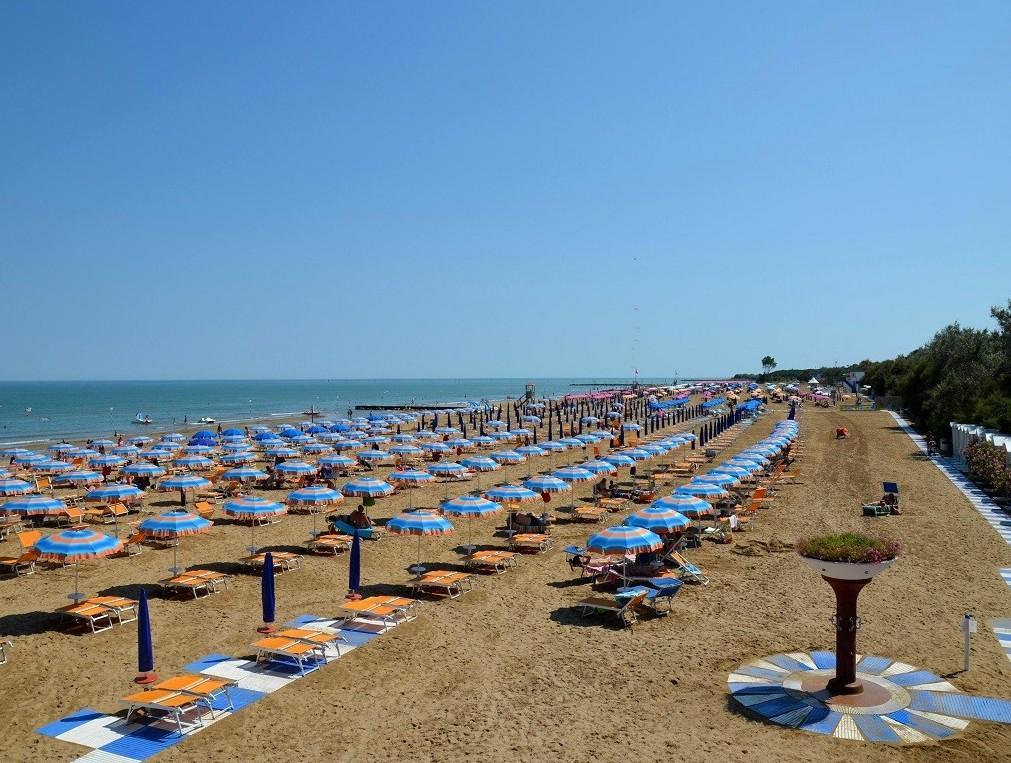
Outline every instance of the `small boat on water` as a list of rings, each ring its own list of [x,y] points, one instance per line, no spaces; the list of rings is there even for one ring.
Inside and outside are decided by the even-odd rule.
[[[317,416],[322,414],[322,411],[318,410],[311,406],[310,408],[302,412],[303,415],[312,416]]]
[[[138,424],[145,425],[149,425],[153,423],[153,421],[150,416],[142,412],[138,412],[133,420],[133,423]]]
[[[198,420],[198,423],[203,424],[212,424],[216,423],[216,419],[209,417],[203,417]]]

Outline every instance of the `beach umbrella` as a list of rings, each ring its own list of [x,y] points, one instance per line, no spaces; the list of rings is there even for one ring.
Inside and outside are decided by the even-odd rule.
[[[616,467],[629,466],[634,466],[635,460],[630,456],[624,453],[609,453],[600,460],[611,464]]]
[[[27,451],[13,457],[14,463],[30,465],[34,463],[47,462],[51,460],[48,455]]]
[[[141,451],[136,446],[130,445],[121,446],[112,448],[111,454],[126,457],[134,457]]]
[[[178,467],[182,467],[191,470],[203,470],[212,468],[214,464],[212,460],[203,456],[195,455],[191,455],[174,459],[173,464]]]
[[[74,450],[76,446],[69,443],[63,442],[55,443],[48,446],[48,450],[57,453],[62,453]]]
[[[258,469],[250,467],[237,467],[226,471],[221,475],[222,479],[243,483],[256,481],[269,478],[268,474]]]
[[[3,504],[3,509],[8,512],[28,516],[42,516],[60,513],[66,509],[66,505],[63,501],[46,496],[38,495],[26,495],[22,497],[9,500]]]
[[[117,483],[113,482],[93,489],[85,494],[85,500],[95,502],[120,501],[128,501],[137,500],[143,497],[146,493],[135,486],[123,483]]]
[[[613,474],[617,472],[617,468],[615,465],[603,460],[589,460],[579,465],[580,468],[590,472],[592,474],[599,476]]]
[[[447,520],[431,511],[419,510],[405,511],[386,522],[386,528],[389,532],[399,535],[416,535],[418,539],[418,564],[409,570],[419,576],[426,570],[421,563],[421,538],[426,535],[435,536],[442,536],[450,534],[454,531],[453,525]]]
[[[219,460],[222,464],[229,465],[239,465],[252,463],[256,460],[256,456],[253,453],[246,451],[230,453],[221,456]]]
[[[124,545],[119,539],[88,529],[69,529],[41,538],[35,545],[35,549],[39,554],[39,560],[64,564],[75,563],[75,592],[68,597],[76,603],[87,596],[79,591],[79,563],[84,560],[102,558],[121,551]]]
[[[530,503],[536,501],[542,500],[539,494],[525,487],[516,485],[506,484],[491,488],[484,493],[485,497],[491,500],[504,504],[515,504]]]
[[[67,462],[58,460],[46,459],[48,460],[35,462],[29,465],[33,471],[49,473],[56,473],[73,470],[74,466]]]
[[[408,470],[394,471],[387,476],[387,480],[399,485],[415,487],[430,482],[435,478],[432,475],[425,471],[413,469]],[[409,508],[413,508],[413,498],[409,493]]]
[[[341,468],[346,468],[355,465],[355,460],[349,457],[341,455],[328,455],[319,459],[318,464],[323,465]]]
[[[539,475],[526,480],[522,483],[524,487],[542,495],[552,494],[564,492],[572,490],[571,486],[567,483],[555,477],[548,475]]]
[[[445,515],[462,517],[468,519],[468,544],[464,547],[468,555],[473,552],[475,547],[472,543],[472,528],[473,520],[479,518],[496,514],[502,511],[503,507],[499,504],[476,495],[465,495],[445,501],[440,505]]]
[[[691,520],[677,511],[660,505],[651,505],[633,513],[626,518],[625,523],[631,526],[642,527],[657,533],[667,533],[683,531],[691,525]]]
[[[369,450],[365,451],[360,451],[355,454],[359,461],[374,463],[381,463],[390,460],[392,457],[389,452],[381,450]]]
[[[548,451],[546,451],[540,447],[535,445],[526,445],[515,448],[515,452],[527,457],[541,456],[546,455]]]
[[[288,494],[286,501],[289,506],[307,507],[313,518],[312,538],[317,537],[317,515],[321,507],[343,503],[344,499],[343,495],[337,491],[327,487],[318,485],[312,485],[295,490]]]
[[[382,497],[391,495],[394,491],[394,487],[386,482],[375,478],[360,478],[347,482],[341,489],[343,495],[350,497]]]
[[[56,477],[56,482],[62,484],[70,484],[79,485],[96,484],[103,481],[102,475],[98,472],[90,470],[73,470],[62,474]]]
[[[751,473],[746,469],[732,465],[726,464],[722,464],[711,468],[709,475],[710,474],[726,474],[737,478],[738,480],[748,478]]]
[[[319,442],[305,444],[302,449],[304,453],[313,454],[320,454],[332,452],[333,448],[328,444]]]
[[[249,521],[251,528],[251,544],[249,548],[251,554],[257,554],[257,549],[255,543],[255,531],[258,523],[263,520],[268,520],[272,518],[281,516],[287,512],[287,508],[283,504],[260,497],[247,495],[234,498],[225,502],[223,508],[225,513],[237,521]]]
[[[562,452],[566,451],[569,447],[559,442],[550,440],[540,443],[539,447],[544,451],[549,453]]]
[[[315,465],[302,461],[297,461],[293,460],[280,463],[274,466],[274,471],[282,474],[291,475],[304,475],[315,474],[319,468]]]
[[[467,467],[460,463],[449,461],[443,461],[430,464],[426,466],[427,471],[433,475],[452,476],[459,476],[467,473]]]
[[[139,595],[137,616],[138,620],[138,629],[137,633],[138,645],[138,674],[134,679],[134,683],[141,685],[148,685],[157,681],[157,676],[154,671],[154,657],[152,633],[148,602],[146,591],[142,588]]]
[[[182,537],[209,532],[213,523],[205,518],[180,510],[173,510],[156,516],[146,518],[139,523],[138,527],[146,536],[166,541],[173,541],[173,565],[170,571],[174,575],[178,575],[181,570],[177,563],[178,540]]]
[[[691,477],[689,484],[706,483],[713,484],[725,489],[737,486],[740,481],[734,476],[729,474],[718,472],[710,472]]]
[[[521,463],[526,460],[525,456],[513,450],[501,450],[499,451],[493,451],[489,453],[490,458],[491,458],[502,464],[510,464]]]
[[[400,444],[390,447],[388,452],[397,456],[420,456],[424,452],[422,448],[415,445],[407,444]]]
[[[164,490],[180,490],[180,504],[185,506],[185,491],[193,491],[211,485],[210,481],[204,478],[194,474],[183,474],[173,476],[161,482],[159,487]]]
[[[659,535],[645,528],[636,526],[621,525],[607,528],[591,536],[586,543],[587,552],[619,557],[632,556],[642,553],[658,551],[663,547],[663,540]]]
[[[647,450],[637,447],[623,449],[620,453],[624,455],[628,456],[637,461],[646,460],[653,457],[654,454],[651,453]]]
[[[480,447],[484,447],[489,446],[495,443],[495,439],[491,437],[482,434],[470,438],[472,442],[476,445]]]
[[[7,448],[0,449],[0,456],[7,458],[15,458],[26,455],[31,455],[33,451],[19,447],[9,447]]]
[[[275,612],[275,573],[272,553],[268,551],[265,555],[261,576],[261,595],[262,625],[257,628],[257,632],[263,634],[269,634],[274,632]]]
[[[652,502],[651,506],[675,511],[693,520],[709,516],[713,516],[715,512],[712,504],[700,497],[688,494],[679,495],[676,491],[673,495],[661,498]]]
[[[274,458],[297,458],[300,452],[287,446],[278,446],[276,447],[269,447],[264,451],[265,455]]]

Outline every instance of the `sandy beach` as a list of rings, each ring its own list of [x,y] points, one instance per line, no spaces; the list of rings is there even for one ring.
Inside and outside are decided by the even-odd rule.
[[[644,619],[630,632],[578,614],[575,604],[591,590],[568,566],[561,548],[584,540],[598,526],[562,521],[554,529],[555,547],[545,555],[525,555],[516,571],[479,579],[476,590],[455,601],[427,601],[417,619],[167,751],[159,760],[371,759],[458,760],[478,758],[530,760],[818,760],[836,756],[857,760],[1011,760],[1011,729],[975,722],[953,741],[899,748],[841,741],[772,727],[748,717],[727,701],[726,675],[744,660],[782,651],[833,647],[831,591],[788,547],[811,531],[884,530],[907,545],[904,558],[861,597],[860,648],[945,674],[961,668],[960,617],[968,609],[982,619],[1006,615],[1008,592],[995,570],[1011,563],[1007,548],[970,505],[884,412],[847,413],[807,408],[802,412],[803,484],[784,486],[748,533],[735,533],[733,545],[705,544],[689,556],[709,572],[710,586],[685,586],[668,617]],[[0,633],[16,642],[0,688],[6,719],[0,754],[4,760],[72,760],[87,750],[37,735],[32,729],[85,706],[114,713],[135,672],[136,629],[129,624],[95,636],[68,635],[52,613],[73,586],[73,569],[68,568],[0,582]],[[249,542],[249,528],[220,519],[211,534],[182,540],[179,563],[238,574],[228,591],[196,601],[154,598],[151,605],[157,670],[167,676],[209,652],[248,656],[259,620],[259,581],[235,564]],[[333,615],[346,590],[347,558],[307,556],[302,569],[277,577],[278,622],[303,614]],[[166,575],[172,552],[147,548],[141,556],[90,564],[81,570],[83,590],[132,596]],[[363,547],[365,593],[402,592],[418,546],[414,539],[389,536]],[[959,689],[989,696],[1005,695],[1011,667],[985,626],[973,640],[973,670],[952,679]],[[258,545],[283,551],[304,548],[312,517],[289,515],[279,524],[257,530]],[[882,479],[897,480],[903,489],[904,515],[874,519],[860,517],[860,501],[879,497]],[[426,538],[421,545],[426,565],[458,566],[467,527],[459,521],[454,538]],[[776,406],[742,433],[729,453],[765,436],[786,409]],[[475,523],[475,541],[484,547],[504,546],[499,517]],[[408,506],[405,493],[380,500],[371,514],[382,521]],[[446,491],[443,484],[411,491],[414,506],[435,506]],[[494,482],[519,481],[529,470],[525,463],[494,473]],[[533,469],[543,471],[575,460],[572,453],[540,458]],[[147,499],[157,509],[176,502],[157,492]],[[837,441],[831,435],[836,426],[848,426],[852,437]],[[451,484],[452,495],[474,487]],[[279,499],[283,492],[257,491]]]

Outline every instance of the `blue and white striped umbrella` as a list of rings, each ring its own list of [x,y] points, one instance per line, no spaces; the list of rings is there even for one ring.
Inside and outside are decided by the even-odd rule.
[[[265,455],[275,458],[296,458],[299,454],[297,450],[286,446],[279,446],[277,447],[271,447],[265,450]]]
[[[457,448],[464,449],[474,447],[474,443],[470,440],[462,437],[456,437],[445,441],[446,445],[452,448]]]
[[[19,447],[9,447],[7,448],[0,449],[0,456],[7,458],[15,458],[19,456],[31,455],[33,451]]]
[[[47,462],[51,460],[48,455],[31,452],[24,453],[14,457],[14,462],[20,464],[30,464],[42,462]]]
[[[423,449],[415,445],[407,444],[398,444],[389,448],[389,453],[399,456],[419,456],[424,453]]]
[[[580,419],[582,424],[590,424],[594,425],[599,423],[600,419],[595,416],[585,416]]]
[[[491,433],[490,437],[499,442],[510,441],[516,439],[516,436],[510,432],[497,431]]]
[[[489,456],[493,459],[504,464],[511,464],[524,462],[527,458],[519,453],[513,450],[490,451]]]
[[[746,469],[732,465],[726,464],[722,464],[712,468],[710,471],[711,474],[727,474],[736,477],[740,479],[749,477],[751,473]]]
[[[555,441],[546,441],[541,443],[540,443],[538,447],[547,452],[562,452],[567,450],[569,448],[565,444]]]
[[[311,454],[322,454],[332,452],[333,448],[329,444],[318,442],[313,442],[305,445],[302,449],[304,453]]]
[[[770,445],[762,445],[756,444],[747,449],[740,452],[741,455],[748,455],[755,454],[760,455],[768,459],[775,457],[780,452],[781,448]]]
[[[512,429],[509,433],[516,437],[523,437],[530,436],[534,433],[529,429],[521,427],[520,428]]]
[[[385,436],[374,435],[364,438],[363,442],[367,444],[384,444],[389,442],[389,438]]]
[[[251,451],[253,445],[243,440],[242,442],[226,443],[222,446],[222,450],[230,453]]]
[[[640,527],[622,525],[608,528],[592,535],[586,543],[586,551],[593,553],[614,556],[622,556],[657,551],[663,547],[663,541],[659,535],[647,529]]]
[[[185,435],[177,432],[165,434],[160,438],[164,441],[177,442],[183,441],[186,439]]]
[[[198,470],[209,469],[213,467],[214,463],[213,461],[203,456],[185,456],[173,460],[173,464],[178,467],[182,467],[192,470]]]
[[[13,495],[19,495],[31,493],[35,490],[34,486],[27,482],[16,478],[4,478],[0,480],[0,495],[6,496]]]
[[[541,496],[537,493],[525,487],[508,484],[504,484],[492,488],[484,492],[485,497],[491,500],[503,503],[523,503],[537,501],[541,500]]]
[[[380,463],[392,459],[393,457],[389,452],[381,450],[367,450],[357,452],[356,457],[359,461],[374,463]]]
[[[48,450],[57,453],[62,453],[72,451],[77,447],[72,444],[64,442],[60,442],[58,443],[54,443],[48,446]]]
[[[519,453],[524,456],[529,457],[542,456],[547,454],[547,452],[538,446],[534,445],[526,445],[515,448],[515,452]]]
[[[454,435],[461,434],[461,431],[455,427],[442,426],[438,427],[434,430],[437,434],[448,435]]]
[[[386,529],[395,534],[404,535],[426,535],[439,536],[451,534],[454,530],[452,523],[431,511],[421,510],[405,511],[389,520],[386,524]]]
[[[209,531],[213,523],[205,518],[180,510],[172,510],[156,516],[146,518],[139,523],[138,528],[150,537],[170,539],[199,534]]]
[[[593,472],[578,466],[567,466],[554,471],[551,476],[569,483],[579,483],[592,481],[598,478]]]
[[[96,484],[103,481],[102,475],[98,472],[90,470],[75,470],[61,474],[55,478],[55,482],[61,484],[73,484],[77,485]]]
[[[446,461],[442,462],[437,462],[430,464],[426,467],[429,473],[439,475],[459,475],[467,473],[467,468],[463,465],[459,463],[451,461]]]
[[[396,434],[392,436],[392,441],[399,443],[411,443],[415,441],[415,437],[413,435],[404,433]]]
[[[233,518],[246,521],[283,515],[288,511],[283,504],[257,496],[241,496],[225,502],[223,506],[224,512]]]
[[[123,446],[115,447],[110,451],[114,455],[129,457],[135,457],[141,450],[135,446],[129,445],[125,445]]]
[[[286,461],[276,465],[273,469],[277,472],[284,474],[304,475],[317,473],[318,466],[302,461],[296,461]]]
[[[243,451],[241,452],[229,453],[221,456],[219,460],[222,464],[231,465],[246,464],[254,462],[256,458],[255,454],[247,451]]]
[[[214,448],[206,445],[189,445],[183,448],[183,453],[187,455],[206,455],[213,452]]]
[[[491,458],[480,456],[475,456],[462,459],[460,463],[469,469],[481,472],[495,471],[501,468],[501,464]]]
[[[728,494],[724,488],[716,484],[704,482],[690,482],[677,488],[674,492],[674,496],[684,495],[688,495],[710,499],[719,499],[727,496]]]
[[[598,435],[590,433],[576,434],[574,438],[578,440],[582,443],[591,444],[598,442],[601,439]]]
[[[520,421],[524,423],[531,423],[537,425],[541,424],[541,418],[537,416],[533,415],[524,415],[520,417]]]
[[[144,435],[140,435],[129,438],[127,442],[130,444],[139,446],[147,444],[153,442],[152,438]]]
[[[208,486],[211,484],[209,480],[194,474],[180,474],[168,478],[159,483],[160,488],[166,490],[194,490]]]
[[[764,470],[763,464],[749,459],[738,458],[734,457],[729,459],[724,462],[724,465],[740,468],[746,470],[751,474],[755,474]]]
[[[40,495],[29,495],[8,501],[2,506],[5,511],[28,516],[39,516],[60,513],[66,509],[66,505],[63,501]]]
[[[673,510],[691,519],[697,519],[707,516],[711,516],[715,513],[712,505],[707,501],[699,497],[691,495],[678,495],[675,491],[673,495],[661,498],[652,502],[651,507]]]
[[[381,497],[391,495],[394,491],[394,487],[385,481],[373,478],[362,478],[351,480],[342,487],[342,493],[346,496],[369,497]]]
[[[35,545],[35,550],[39,552],[41,560],[68,563],[103,557],[115,553],[123,547],[122,542],[115,538],[89,529],[70,529],[43,537]]]
[[[135,486],[122,483],[110,483],[94,489],[85,494],[85,501],[111,501],[134,500],[142,498],[146,493]]]
[[[501,428],[506,426],[506,422],[497,419],[495,420],[490,420],[486,422],[486,426],[494,428]]]
[[[700,474],[692,477],[690,481],[692,483],[706,482],[726,488],[737,486],[740,482],[738,478],[733,475],[721,472],[711,471],[711,472]]]
[[[626,448],[619,452],[637,461],[646,460],[653,457],[653,454],[648,451],[641,448]]]
[[[590,472],[595,475],[604,475],[617,473],[617,469],[615,465],[603,460],[590,460],[578,465],[583,469]]]
[[[440,435],[430,430],[422,430],[415,433],[414,437],[419,440],[429,440],[440,439]]]
[[[357,462],[348,456],[338,455],[328,455],[319,459],[319,464],[332,467],[345,468],[352,466]]]
[[[229,481],[248,482],[260,480],[269,478],[268,474],[258,469],[250,467],[238,467],[226,471],[222,474],[222,478]]]
[[[409,485],[420,485],[431,481],[435,478],[429,472],[413,469],[407,469],[409,470],[393,471],[387,476],[387,481]]]
[[[155,477],[159,477],[165,474],[165,470],[157,465],[145,462],[137,462],[139,463],[129,464],[122,469],[122,473],[133,475]]]
[[[356,439],[345,439],[334,443],[333,445],[335,450],[340,451],[350,450],[362,447],[365,443]]]
[[[423,444],[422,448],[431,453],[443,453],[450,452],[452,449],[447,445],[441,442],[430,442]]]
[[[667,453],[669,449],[660,443],[654,442],[650,443],[644,443],[639,446],[639,449],[644,450],[654,455],[662,455]]]
[[[582,448],[584,445],[584,443],[574,437],[565,437],[560,439],[557,441],[561,444],[571,448]]]
[[[635,464],[635,460],[630,456],[623,453],[611,453],[604,456],[601,460],[612,464],[617,467],[628,466],[632,466]]]
[[[571,486],[566,482],[556,477],[548,475],[539,475],[528,479],[523,482],[523,486],[532,491],[543,494],[546,493],[559,493],[571,490]]]
[[[493,515],[502,511],[503,507],[499,504],[476,495],[464,495],[443,502],[440,506],[445,514],[467,518],[476,518]]]
[[[651,505],[633,513],[626,518],[625,523],[630,526],[642,527],[656,533],[663,533],[680,532],[685,530],[693,524],[690,519],[675,510],[660,506]]]
[[[63,461],[50,459],[48,460],[34,463],[30,465],[31,469],[38,472],[55,473],[73,470],[74,468],[73,464]]]
[[[621,425],[623,430],[630,431],[635,431],[637,432],[642,430],[642,427],[640,425],[633,422],[626,422]]]
[[[476,445],[480,447],[484,447],[489,446],[495,443],[495,438],[485,435],[478,435],[470,438],[472,442]]]
[[[286,500],[291,505],[335,505],[343,502],[344,498],[339,492],[327,487],[314,485],[295,490],[288,494]]]

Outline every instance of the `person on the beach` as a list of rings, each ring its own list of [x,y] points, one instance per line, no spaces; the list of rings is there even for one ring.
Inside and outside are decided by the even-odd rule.
[[[355,529],[367,529],[372,527],[372,522],[367,513],[363,504],[359,504],[354,512],[349,517],[349,522]]]

